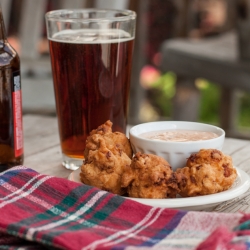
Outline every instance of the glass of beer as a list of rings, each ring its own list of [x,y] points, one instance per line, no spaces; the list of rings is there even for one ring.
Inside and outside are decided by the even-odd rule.
[[[114,10],[86,9],[68,10],[57,10],[46,13],[46,25],[49,44],[54,88],[60,140],[63,158],[63,165],[69,169],[74,170],[81,166],[84,160],[83,152],[84,152],[86,139],[91,130],[95,129],[106,121],[111,120],[113,124],[113,131],[126,132],[128,104],[132,61],[133,47],[135,35],[135,28],[136,16],[135,12],[128,10]]]

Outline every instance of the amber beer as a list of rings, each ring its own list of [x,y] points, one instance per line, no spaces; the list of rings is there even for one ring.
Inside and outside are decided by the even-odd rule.
[[[83,158],[83,154],[86,139],[90,131],[102,124],[109,119],[113,122],[113,130],[126,133],[126,124],[130,82],[133,44],[133,40],[127,33],[120,30],[100,31],[80,30],[57,32],[49,41],[52,69],[59,128],[61,143],[62,153],[69,157],[78,158]]]

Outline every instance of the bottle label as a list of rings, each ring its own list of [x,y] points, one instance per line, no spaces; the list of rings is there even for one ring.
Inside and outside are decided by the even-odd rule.
[[[19,71],[13,73],[13,90],[12,94],[13,106],[14,134],[14,141],[15,157],[21,156],[23,153],[23,134],[22,115],[22,101],[21,84],[20,73]]]

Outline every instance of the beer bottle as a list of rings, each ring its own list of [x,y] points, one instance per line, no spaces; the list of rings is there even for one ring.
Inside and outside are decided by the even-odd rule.
[[[8,42],[4,24],[1,6],[0,7],[0,172],[17,165],[21,165],[23,162],[23,139],[22,116],[22,105],[20,73],[20,62],[19,57],[17,53],[11,46]]]

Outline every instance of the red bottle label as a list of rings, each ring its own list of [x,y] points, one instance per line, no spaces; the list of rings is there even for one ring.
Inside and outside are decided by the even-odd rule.
[[[21,156],[23,153],[23,134],[22,115],[22,102],[21,83],[20,76],[19,72],[15,72],[13,75],[13,91],[12,95],[13,105],[13,115],[14,127],[14,141],[15,157]]]

